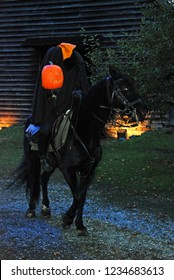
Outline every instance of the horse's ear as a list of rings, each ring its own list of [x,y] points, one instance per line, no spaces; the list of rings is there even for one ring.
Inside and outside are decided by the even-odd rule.
[[[111,76],[114,80],[123,75],[121,73],[120,71],[117,67],[109,65],[109,71]]]

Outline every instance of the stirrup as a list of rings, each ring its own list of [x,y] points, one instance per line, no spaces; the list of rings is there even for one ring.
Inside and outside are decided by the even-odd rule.
[[[40,160],[41,164],[41,173],[45,171],[45,172],[49,172],[52,171],[53,168],[52,167],[49,163],[49,161],[45,158],[43,158]]]

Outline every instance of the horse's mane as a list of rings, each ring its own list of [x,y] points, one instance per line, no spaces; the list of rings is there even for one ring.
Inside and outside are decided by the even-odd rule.
[[[89,143],[88,142],[92,134],[94,138],[97,139],[100,137],[100,133],[98,129],[101,128],[101,124],[103,127],[103,123],[95,120],[94,116],[97,110],[100,109],[100,105],[106,105],[107,87],[106,79],[103,79],[91,87],[88,93],[82,97],[81,105],[74,115],[73,121],[76,128],[76,130],[78,134],[85,143]],[[106,112],[106,110],[103,110],[104,115]],[[97,132],[97,137],[96,135]]]
[[[106,89],[106,78],[104,78],[97,83],[91,87],[87,95],[84,95],[82,105],[81,111],[85,112],[89,114],[92,112],[93,112],[94,108],[100,104],[105,97]]]

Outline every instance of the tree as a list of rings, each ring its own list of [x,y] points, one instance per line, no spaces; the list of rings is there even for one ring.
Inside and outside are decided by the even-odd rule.
[[[104,73],[105,69],[108,69],[108,64],[113,64],[120,68],[124,72],[134,78],[138,87],[140,94],[146,101],[150,110],[156,110],[164,112],[172,105],[174,104],[174,7],[172,4],[164,5],[153,4],[143,9],[142,14],[142,21],[140,30],[129,34],[124,34],[123,38],[117,42],[114,43],[118,45],[118,50],[114,49],[105,49],[99,48],[99,42],[95,48],[95,40],[93,40],[93,50],[88,51],[89,64],[91,71],[91,77],[92,81],[98,80]],[[112,35],[110,40],[113,40]]]
[[[143,10],[142,24],[139,32],[129,35],[129,37],[120,41],[119,46],[120,53],[123,58],[121,62],[124,68],[128,69],[130,75],[134,77],[138,85],[141,95],[144,96],[150,108],[159,111],[165,111],[172,104],[174,104],[174,8],[172,5],[162,6],[152,5]]]

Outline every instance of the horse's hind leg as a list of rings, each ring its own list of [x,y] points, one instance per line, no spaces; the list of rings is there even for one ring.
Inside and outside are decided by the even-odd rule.
[[[50,218],[51,214],[51,210],[49,206],[48,190],[47,188],[49,180],[49,179],[51,175],[54,171],[55,170],[53,167],[53,170],[49,172],[43,172],[41,176],[42,195],[43,197],[42,202],[41,215],[45,218]]]
[[[26,217],[32,218],[36,216],[35,210],[36,208],[37,203],[39,199],[40,193],[40,162],[37,156],[33,151],[30,155],[30,157],[28,165],[28,175],[29,173],[27,180],[27,192],[29,192],[29,207],[26,213]]]
[[[26,212],[25,216],[28,218],[32,218],[36,217],[36,212],[35,211],[36,207],[36,203],[34,199],[33,198],[32,192],[30,190],[30,194],[29,207]]]

